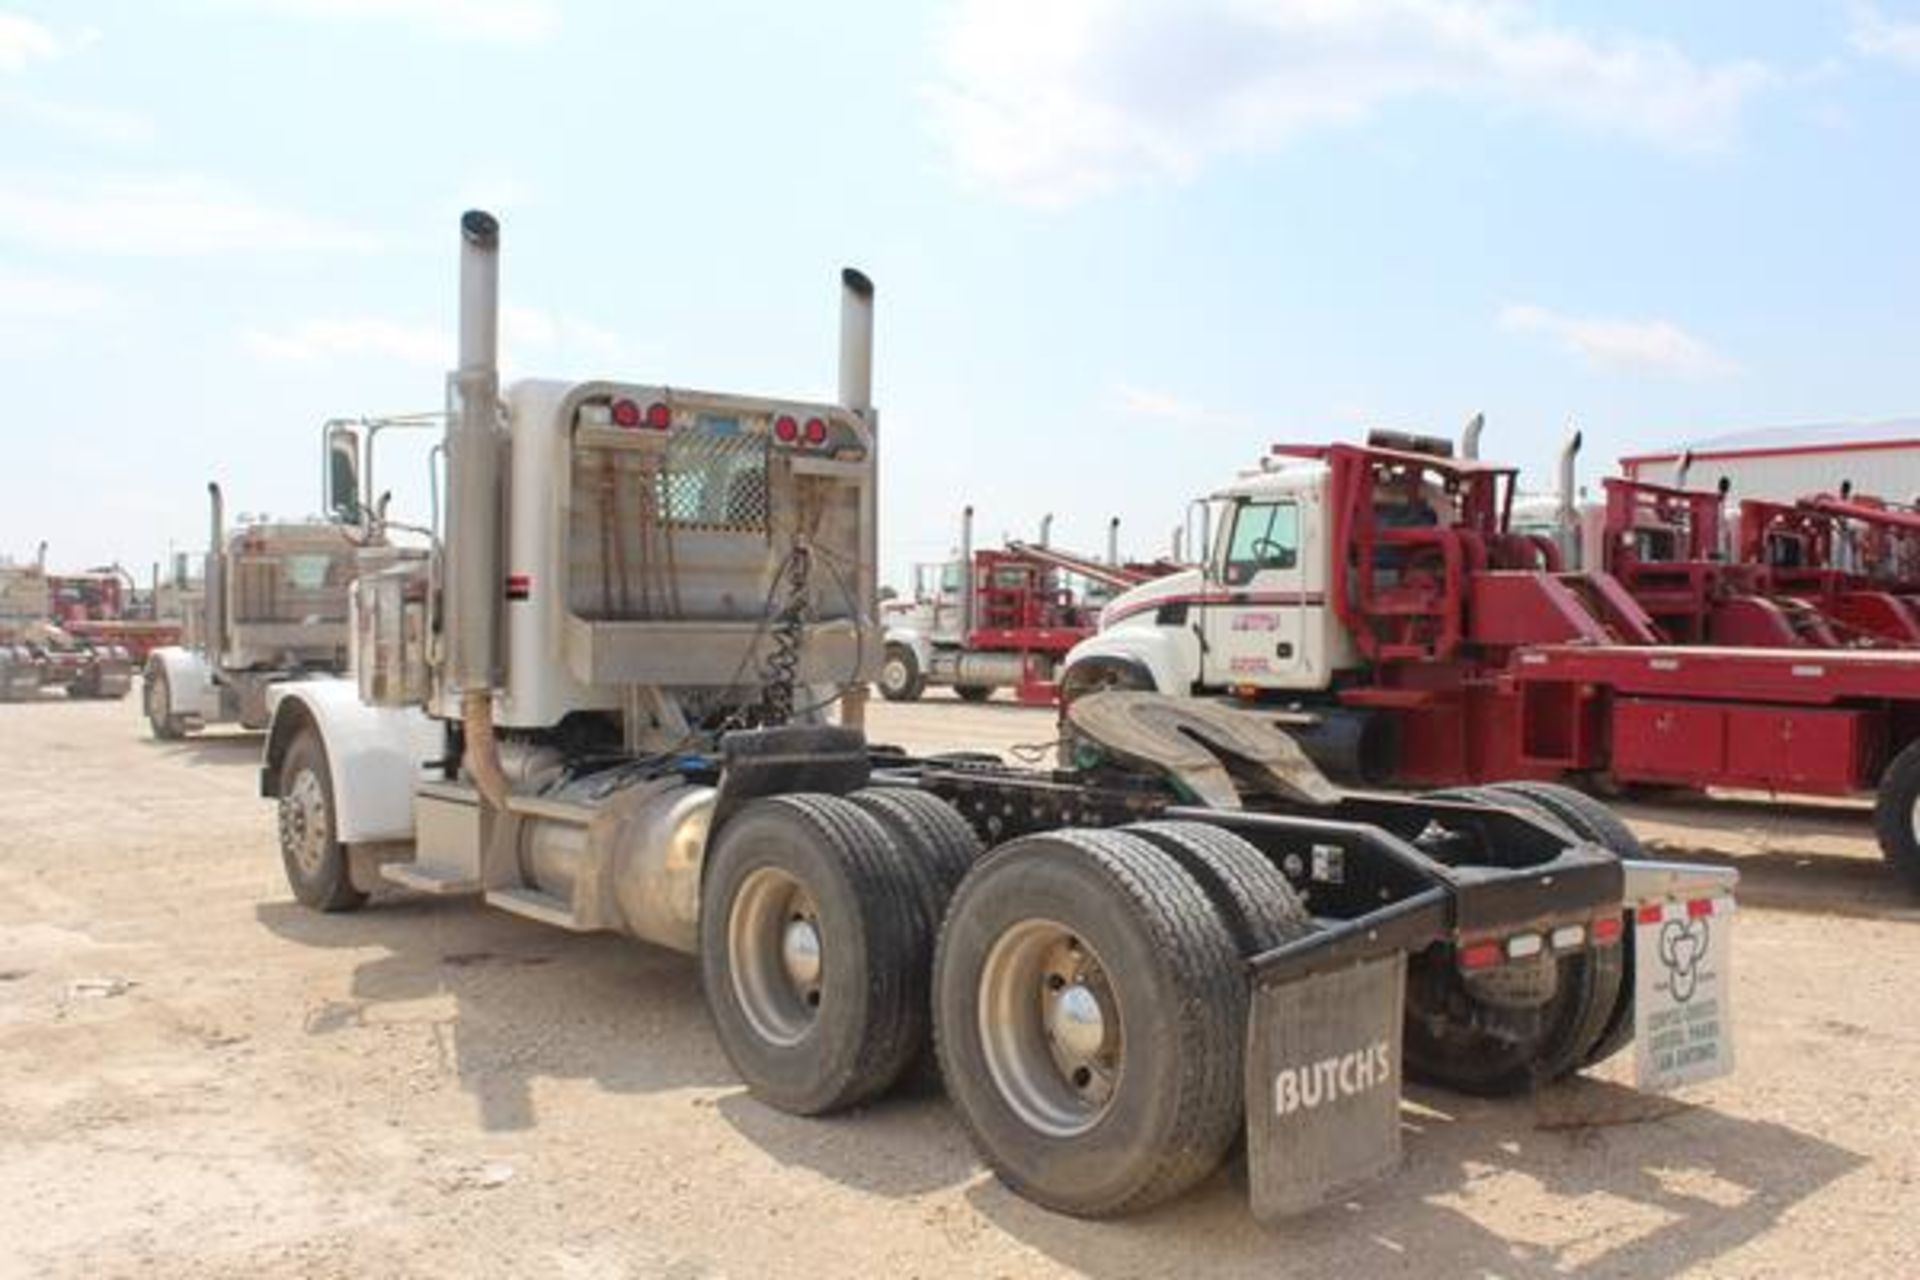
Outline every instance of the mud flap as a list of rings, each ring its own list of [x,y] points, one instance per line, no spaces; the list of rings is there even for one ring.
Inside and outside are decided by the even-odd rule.
[[[1406,963],[1404,952],[1288,982],[1255,985],[1248,1037],[1246,1114],[1251,1207],[1258,1218],[1268,1222],[1314,1209],[1396,1167],[1401,1156],[1400,1104]]]

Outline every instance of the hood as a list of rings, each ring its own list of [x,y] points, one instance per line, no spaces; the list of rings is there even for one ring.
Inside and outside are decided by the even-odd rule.
[[[1169,599],[1196,595],[1204,588],[1204,572],[1196,566],[1133,587],[1113,598],[1102,609],[1099,622],[1100,629],[1104,630],[1130,618],[1146,616],[1161,603]]]

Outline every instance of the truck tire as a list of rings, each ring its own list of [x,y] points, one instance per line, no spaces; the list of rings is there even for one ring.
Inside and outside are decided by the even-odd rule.
[[[963,701],[976,704],[988,702],[992,697],[994,692],[993,686],[975,685],[956,685],[955,690],[956,695]]]
[[[279,781],[277,823],[283,863],[291,890],[302,905],[323,912],[341,912],[359,909],[369,896],[352,884],[346,847],[337,839],[336,807],[324,745],[314,728],[301,729],[284,756]]]
[[[1406,1069],[1413,1078],[1475,1096],[1511,1096],[1569,1075],[1593,1059],[1624,1001],[1631,1028],[1631,987],[1626,984],[1622,946],[1568,953],[1557,961],[1555,993],[1539,1012],[1537,1024],[1524,1037],[1498,1033],[1476,1023],[1488,1012],[1460,978],[1449,952],[1429,952],[1415,957],[1409,969],[1407,1014],[1404,1031]],[[1592,839],[1536,796],[1510,788],[1532,784],[1501,784],[1429,792],[1430,798],[1494,805],[1520,810],[1579,838]]]
[[[1895,755],[1881,778],[1874,811],[1874,823],[1878,843],[1884,856],[1907,887],[1920,894],[1920,741],[1914,741]]]
[[[1166,853],[1139,835],[1070,829],[1014,839],[977,862],[955,896],[939,939],[934,976],[934,1039],[950,1097],[983,1161],[1015,1192],[1050,1209],[1090,1218],[1123,1214],[1166,1200],[1205,1178],[1218,1165],[1241,1129],[1244,1043],[1249,991],[1233,936],[1198,884]]]
[[[850,794],[847,799],[877,820],[889,835],[897,862],[923,872],[915,882],[930,923],[937,929],[951,896],[984,848],[972,827],[952,806],[933,794],[905,787],[870,787]]]
[[[851,794],[846,798],[877,820],[889,835],[895,860],[910,875],[932,930],[936,935],[954,891],[984,850],[979,836],[958,812],[936,795],[904,787],[871,787]],[[915,1061],[903,1082],[913,1093],[933,1093],[939,1089],[938,1067],[928,1035],[915,1045]],[[922,981],[931,983],[932,945],[923,952],[927,972]]]
[[[1504,782],[1487,788],[1494,793],[1522,796],[1555,813],[1576,836],[1598,843],[1623,859],[1641,859],[1647,855],[1636,834],[1604,803],[1572,788],[1552,783],[1532,782]],[[1580,1066],[1592,1066],[1611,1057],[1629,1045],[1634,1035],[1635,949],[1634,921],[1623,918],[1621,942],[1607,949],[1612,959],[1601,963],[1619,968],[1619,992],[1613,1008],[1590,1047],[1582,1054]]]
[[[1251,957],[1312,933],[1316,925],[1289,879],[1251,843],[1231,832],[1199,822],[1162,821],[1129,825],[1121,830],[1148,840],[1170,856],[1198,883],[1228,926],[1243,957]]]
[[[903,644],[894,643],[885,646],[883,659],[877,682],[882,695],[886,700],[896,702],[913,702],[920,698],[926,686],[926,677],[912,648]]]
[[[181,740],[185,731],[182,719],[170,712],[170,687],[164,669],[156,666],[147,675],[143,690],[143,703],[153,737],[161,741]]]
[[[818,1115],[848,1107],[882,1093],[896,1082],[928,1037],[927,986],[934,924],[881,823],[849,800],[829,795],[786,795],[754,799],[723,825],[705,860],[700,926],[700,961],[706,1002],[724,1052],[756,1098],[791,1114]]]

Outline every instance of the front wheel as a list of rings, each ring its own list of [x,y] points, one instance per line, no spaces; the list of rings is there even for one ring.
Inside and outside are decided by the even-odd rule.
[[[902,644],[891,644],[886,646],[878,681],[880,692],[888,701],[911,702],[919,699],[925,688],[926,677],[912,648]]]
[[[1910,890],[1920,893],[1920,740],[1908,745],[1895,756],[1882,777],[1875,806],[1875,829],[1881,852]]]
[[[152,735],[156,740],[165,741],[178,740],[184,736],[184,727],[180,718],[171,713],[170,685],[163,669],[154,667],[147,676],[143,692],[143,700]]]
[[[341,912],[359,909],[369,896],[352,884],[346,847],[338,839],[335,800],[324,746],[316,731],[309,727],[299,732],[284,759],[279,782],[278,831],[285,872],[296,899],[306,907],[325,912]]]

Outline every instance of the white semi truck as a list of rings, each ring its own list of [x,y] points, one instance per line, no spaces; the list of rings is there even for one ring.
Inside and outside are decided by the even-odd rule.
[[[362,577],[354,586],[354,679],[278,686],[260,782],[278,807],[281,859],[297,899],[324,912],[357,909],[379,885],[471,898],[564,930],[609,930],[696,956],[719,1041],[756,1099],[793,1114],[831,1113],[884,1093],[930,1053],[983,1159],[1021,1195],[1074,1215],[1124,1214],[1176,1195],[1215,1169],[1245,1131],[1255,1211],[1275,1216],[1315,1205],[1398,1158],[1401,1071],[1488,1093],[1525,1089],[1613,1051],[1637,1025],[1630,917],[1684,885],[1684,869],[1635,868],[1642,896],[1629,900],[1621,858],[1524,797],[1417,800],[1336,793],[1287,742],[1250,718],[1123,694],[1087,699],[1073,710],[1085,757],[1070,771],[1026,771],[959,758],[915,758],[865,742],[860,694],[882,659],[875,601],[876,414],[871,403],[872,285],[844,272],[838,403],[690,390],[660,381],[496,382],[497,223],[473,211],[461,219],[460,367],[450,379],[446,530],[427,560]]]

